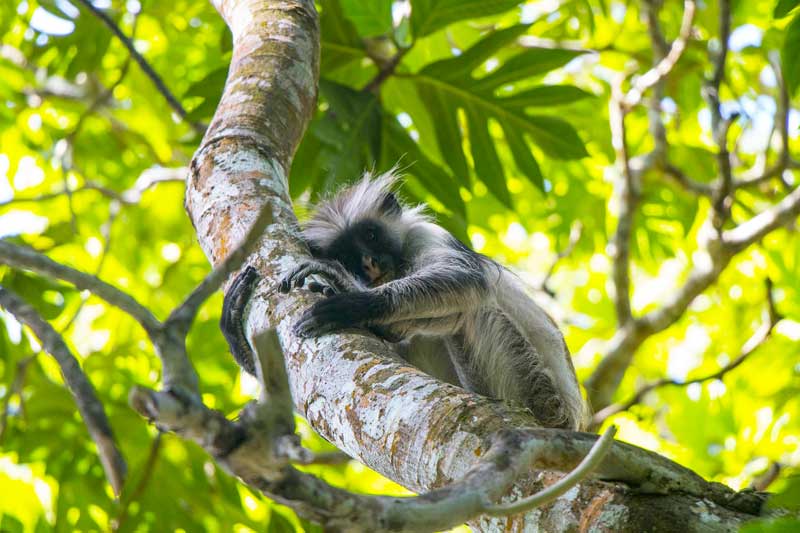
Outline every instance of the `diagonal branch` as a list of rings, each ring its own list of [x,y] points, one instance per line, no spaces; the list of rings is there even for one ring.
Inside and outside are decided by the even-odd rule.
[[[738,252],[759,241],[769,233],[794,221],[800,213],[800,187],[797,187],[777,204],[733,228],[723,233],[722,240],[726,247],[733,252]]]
[[[641,102],[644,93],[664,79],[674,68],[684,51],[691,35],[692,25],[697,3],[693,0],[684,0],[684,12],[678,37],[673,42],[667,54],[652,68],[637,79],[622,101],[623,108],[629,109]]]
[[[95,295],[128,314],[138,322],[152,338],[159,332],[161,325],[152,312],[129,294],[93,276],[56,262],[46,256],[31,249],[0,240],[0,264],[5,264],[18,268],[30,270],[39,274],[69,282],[82,290],[87,290]]]
[[[266,227],[275,220],[272,211],[267,205],[261,212],[246,235],[242,243],[208,274],[205,278],[189,295],[184,302],[174,309],[163,325],[168,328],[175,328],[177,335],[186,336],[199,308],[213,293],[217,291],[230,274],[240,268],[257,242],[261,238]]]
[[[616,229],[609,242],[609,253],[612,258],[612,280],[614,289],[613,298],[618,326],[623,327],[632,320],[630,297],[630,244],[636,211],[640,196],[639,174],[634,172],[631,166],[631,160],[628,148],[622,90],[622,76],[612,85],[612,96],[609,106],[609,117],[613,146],[615,150],[617,163],[621,168],[621,173],[614,188],[618,208]]]
[[[102,404],[98,398],[94,388],[82,370],[78,361],[70,351],[63,339],[33,308],[10,291],[0,287],[0,305],[13,315],[21,323],[29,327],[39,339],[44,349],[55,358],[60,368],[65,382],[77,405],[78,409],[91,437],[97,446],[98,454],[107,478],[117,496],[121,493],[126,474],[126,464],[119,450]]]
[[[645,397],[651,392],[662,387],[673,386],[685,387],[692,384],[701,383],[713,380],[721,379],[729,372],[740,366],[760,347],[769,339],[775,326],[780,319],[779,315],[776,310],[772,292],[772,285],[768,278],[767,283],[767,318],[763,323],[744,344],[738,356],[714,372],[703,376],[681,381],[669,378],[664,378],[657,380],[642,387],[630,398],[626,401],[610,405],[596,412],[592,419],[592,426],[596,428],[611,416],[628,409],[642,402]]]

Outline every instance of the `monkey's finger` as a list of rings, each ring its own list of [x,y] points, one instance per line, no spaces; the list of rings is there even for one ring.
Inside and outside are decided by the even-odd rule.
[[[295,288],[301,288],[305,283],[307,278],[313,274],[316,273],[316,269],[310,265],[305,265],[294,277],[293,284]]]
[[[280,283],[280,291],[283,293],[287,293],[291,290],[292,286],[299,287],[304,283],[305,279],[308,275],[309,266],[307,263],[303,263],[296,267],[283,277]]]
[[[327,286],[317,281],[311,281],[307,284],[307,288],[311,291],[315,293],[320,293],[324,294],[325,290]]]
[[[313,316],[310,312],[306,312],[293,327],[294,333],[301,338],[305,338],[321,336],[335,331],[338,329],[335,324],[322,322],[317,317]]]

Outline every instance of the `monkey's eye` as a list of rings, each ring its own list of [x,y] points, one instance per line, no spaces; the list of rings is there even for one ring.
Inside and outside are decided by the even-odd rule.
[[[368,229],[365,235],[366,240],[370,241],[374,241],[376,237],[376,233],[375,231],[370,229],[369,231]]]

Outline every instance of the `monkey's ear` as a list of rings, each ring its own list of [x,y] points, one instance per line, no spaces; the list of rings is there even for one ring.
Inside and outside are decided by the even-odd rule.
[[[382,202],[380,209],[383,214],[390,215],[398,215],[402,212],[402,208],[396,195],[392,192],[387,192]]]

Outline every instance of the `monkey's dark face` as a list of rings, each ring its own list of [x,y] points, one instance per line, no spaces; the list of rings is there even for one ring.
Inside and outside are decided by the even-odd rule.
[[[398,275],[402,264],[402,242],[379,220],[367,219],[354,224],[340,235],[322,254],[325,258],[339,261],[355,276],[368,286],[374,287],[395,279]]]

